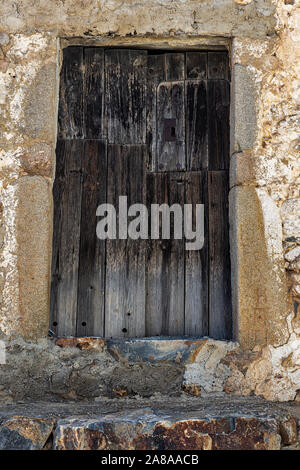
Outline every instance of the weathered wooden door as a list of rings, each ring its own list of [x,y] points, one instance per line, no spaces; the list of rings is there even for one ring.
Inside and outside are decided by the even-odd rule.
[[[54,201],[54,219],[51,296],[51,327],[57,335],[122,337],[167,336],[209,336],[219,339],[231,339],[231,302],[228,215],[229,120],[229,78],[227,52],[163,52],[139,50],[75,47],[64,48],[60,88],[56,175],[53,191]],[[127,204],[143,203],[150,210],[151,204],[204,204],[205,241],[202,250],[186,251],[184,239],[153,239],[133,239],[129,238],[100,240],[96,235],[96,210],[100,203],[109,203],[118,208],[119,195],[128,197]]]

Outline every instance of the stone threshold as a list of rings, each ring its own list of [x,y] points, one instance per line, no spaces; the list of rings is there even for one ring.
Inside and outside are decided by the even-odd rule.
[[[96,402],[70,402],[66,403],[34,402],[0,404],[0,450],[40,450],[197,450],[278,450],[284,448],[298,448],[297,426],[300,422],[300,407],[274,404],[257,397],[241,397],[228,395],[203,398],[158,396],[147,400],[140,398],[101,399]]]
[[[182,364],[192,362],[201,348],[208,342],[223,346],[225,350],[228,345],[239,345],[230,340],[215,340],[209,337],[156,337],[134,338],[122,338],[112,339],[97,337],[61,337],[54,339],[56,345],[62,347],[75,347],[81,350],[92,350],[101,352],[105,349],[117,360],[122,360],[126,359],[129,363],[134,363],[139,361],[151,363],[162,361],[173,362]]]

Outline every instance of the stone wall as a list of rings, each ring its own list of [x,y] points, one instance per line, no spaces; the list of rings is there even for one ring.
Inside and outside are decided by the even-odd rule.
[[[0,374],[3,398],[54,396],[72,397],[73,386],[62,390],[60,385],[64,378],[53,378],[54,369],[65,371],[67,377],[78,377],[83,393],[75,396],[93,398],[88,385],[92,376],[101,384],[103,371],[114,360],[111,355],[98,351],[82,356],[81,349],[68,348],[62,352],[47,339],[52,228],[52,187],[54,175],[59,72],[62,47],[68,44],[124,45],[167,48],[229,47],[232,58],[231,176],[230,207],[232,271],[236,343],[212,342],[201,348],[189,364],[175,374],[176,364],[168,365],[167,377],[189,393],[213,393],[260,394],[270,400],[296,400],[300,387],[300,230],[299,150],[299,41],[299,6],[295,0],[239,0],[209,1],[189,0],[138,2],[132,0],[54,1],[8,0],[0,6],[0,101],[1,111],[0,134],[0,329],[7,344],[10,366],[1,366]],[[152,376],[153,365],[144,369],[145,377]],[[133,373],[132,366],[130,372],[138,383],[140,375]],[[207,384],[208,375],[213,385],[210,389]]]

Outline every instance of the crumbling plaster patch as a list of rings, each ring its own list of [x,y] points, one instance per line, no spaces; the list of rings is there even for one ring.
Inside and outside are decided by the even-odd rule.
[[[290,292],[296,303],[300,298],[300,279],[297,249],[300,243],[299,216],[299,99],[299,9],[296,2],[249,0],[214,2],[188,0],[175,2],[153,1],[150,8],[142,2],[109,0],[85,2],[70,0],[59,2],[41,0],[33,3],[28,0],[8,1],[0,6],[0,104],[1,108],[0,137],[1,206],[0,243],[1,248],[0,275],[1,306],[0,329],[8,337],[20,335],[38,342],[15,346],[19,363],[14,374],[2,374],[4,389],[8,387],[3,377],[17,385],[37,397],[46,390],[50,363],[55,357],[48,341],[38,339],[46,334],[49,309],[49,251],[51,247],[51,186],[54,174],[59,57],[58,37],[72,38],[80,43],[85,36],[90,43],[100,38],[108,42],[120,38],[123,42],[137,40],[144,44],[165,44],[172,39],[174,45],[200,41],[201,45],[217,36],[233,38],[231,50],[233,79],[232,97],[237,93],[235,75],[238,74],[240,94],[233,104],[243,104],[243,113],[233,112],[232,123],[237,132],[232,136],[231,199],[236,201],[241,224],[232,223],[233,239],[233,283],[236,287],[236,335],[242,347],[213,343],[211,356],[205,356],[205,366],[196,361],[186,368],[185,385],[198,386],[204,392],[222,391],[247,394],[263,394],[267,399],[283,401],[296,398],[300,388],[299,365],[299,312],[292,313],[287,297]],[[83,364],[68,350],[63,355],[68,364],[59,374],[53,371],[52,388],[72,399],[72,386],[60,388],[61,383],[78,383],[79,398],[103,393]],[[100,360],[98,369],[88,362],[93,378],[107,365]],[[24,363],[28,364],[22,380],[18,380]],[[178,386],[177,369],[169,370]],[[60,354],[54,362],[59,370],[62,359]],[[284,256],[289,277],[288,285],[284,268]],[[35,208],[32,212],[27,208],[30,200]],[[25,222],[32,217],[30,227]]]

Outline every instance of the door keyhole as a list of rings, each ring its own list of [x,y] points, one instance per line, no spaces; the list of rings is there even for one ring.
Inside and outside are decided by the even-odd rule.
[[[164,119],[164,128],[163,137],[165,142],[172,141],[176,141],[176,119],[172,118],[173,119]]]

